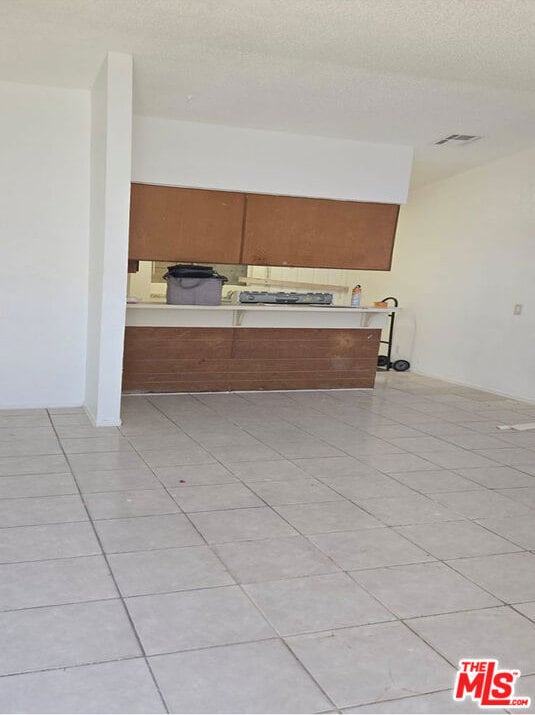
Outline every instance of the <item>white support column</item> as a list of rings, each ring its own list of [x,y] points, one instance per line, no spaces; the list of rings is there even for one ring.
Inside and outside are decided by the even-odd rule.
[[[132,55],[110,52],[102,66],[91,91],[91,196],[90,219],[88,337],[86,380],[86,408],[92,420],[99,426],[120,424],[120,411],[127,274],[129,209],[130,195],[132,139],[132,88],[133,68]]]

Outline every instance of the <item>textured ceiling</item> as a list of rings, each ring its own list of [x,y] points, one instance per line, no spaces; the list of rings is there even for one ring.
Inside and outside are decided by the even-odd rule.
[[[107,50],[132,52],[135,63],[135,113],[173,118],[412,145],[416,151],[415,183],[422,183],[447,176],[511,152],[535,141],[535,2],[531,0],[0,0],[0,79],[75,87],[89,87]],[[465,147],[432,147],[432,141],[451,133],[483,134],[484,140]]]

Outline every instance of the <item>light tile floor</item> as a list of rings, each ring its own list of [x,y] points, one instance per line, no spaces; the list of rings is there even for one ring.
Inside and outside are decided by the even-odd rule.
[[[0,412],[0,712],[144,713],[477,712],[474,703],[453,704],[451,693],[457,662],[464,657],[492,657],[524,674],[516,694],[535,696],[535,432],[499,432],[496,424],[535,420],[535,406],[408,374],[382,374],[375,390],[124,397],[122,428],[93,428],[81,408]]]

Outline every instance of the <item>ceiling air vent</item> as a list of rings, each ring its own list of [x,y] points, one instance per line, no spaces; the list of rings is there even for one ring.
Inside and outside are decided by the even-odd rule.
[[[433,143],[436,145],[443,145],[447,144],[458,145],[465,145],[473,142],[478,140],[483,137],[475,135],[459,134],[452,134]]]

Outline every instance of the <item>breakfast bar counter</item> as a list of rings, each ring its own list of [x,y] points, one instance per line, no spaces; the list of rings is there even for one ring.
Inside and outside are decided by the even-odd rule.
[[[315,328],[382,328],[386,325],[387,316],[394,309],[369,307],[358,308],[333,306],[293,305],[263,304],[259,305],[235,304],[224,304],[216,306],[181,305],[169,305],[161,303],[136,303],[127,305],[126,318],[126,326],[173,327],[216,327]]]
[[[127,305],[123,383],[124,392],[141,393],[356,388],[370,388],[374,385],[381,330],[386,324],[391,308],[357,308],[333,306],[224,304],[217,306],[170,305],[158,303],[136,303]]]

